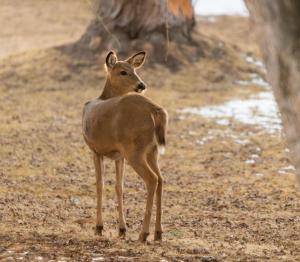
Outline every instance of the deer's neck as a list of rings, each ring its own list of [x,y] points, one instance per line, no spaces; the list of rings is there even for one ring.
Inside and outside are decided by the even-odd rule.
[[[107,77],[106,81],[103,91],[99,98],[100,99],[104,100],[114,97],[121,95],[116,92],[117,89],[113,88],[113,87],[109,79]]]

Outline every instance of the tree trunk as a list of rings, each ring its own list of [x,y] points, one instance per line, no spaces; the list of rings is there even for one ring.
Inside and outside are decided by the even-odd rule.
[[[151,60],[155,62],[165,62],[167,57],[171,65],[182,57],[182,50],[177,47],[196,46],[191,39],[191,33],[195,23],[194,13],[191,0],[94,0],[95,19],[90,24],[85,32],[77,44],[80,49],[86,49],[87,52],[96,53],[113,49],[125,56],[132,52],[143,50],[147,51]]]
[[[300,63],[300,0],[245,0],[251,15],[254,19],[256,26],[257,33],[267,67],[269,80],[273,87],[274,93],[279,106],[283,121],[284,129],[291,152],[292,159],[296,168],[299,181],[300,183]]]

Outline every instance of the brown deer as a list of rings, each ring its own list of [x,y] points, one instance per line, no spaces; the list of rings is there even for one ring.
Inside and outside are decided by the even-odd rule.
[[[161,107],[139,93],[143,92],[146,88],[144,83],[137,74],[135,70],[142,66],[145,60],[146,52],[140,52],[135,54],[124,61],[119,61],[115,53],[112,51],[107,54],[105,67],[107,72],[106,82],[102,93],[100,97],[85,104],[83,112],[83,135],[86,142],[89,147],[93,152],[94,162],[96,173],[97,199],[97,212],[96,227],[95,234],[102,235],[103,226],[102,213],[103,174],[104,174],[103,158],[107,157],[115,160],[116,172],[116,191],[118,202],[119,226],[119,237],[125,237],[126,227],[123,209],[123,182],[124,168],[125,164],[124,159],[126,159],[136,172],[144,181],[146,185],[147,193],[146,209],[141,232],[139,238],[140,241],[145,242],[149,233],[149,229],[154,197],[156,192],[156,208],[157,206],[154,240],[162,240],[161,214],[162,188],[163,181],[158,164],[158,146],[165,146],[165,139],[167,123],[167,112]]]

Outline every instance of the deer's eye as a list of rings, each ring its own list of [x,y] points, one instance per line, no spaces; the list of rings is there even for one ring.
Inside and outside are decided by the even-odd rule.
[[[120,75],[125,76],[129,74],[125,71],[121,71],[120,74]]]

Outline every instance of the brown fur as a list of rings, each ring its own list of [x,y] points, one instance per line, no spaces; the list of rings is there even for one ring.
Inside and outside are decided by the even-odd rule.
[[[155,239],[160,240],[162,231],[161,218],[162,179],[157,160],[158,156],[158,145],[165,145],[165,140],[167,121],[167,114],[165,110],[148,98],[136,93],[145,88],[145,85],[136,73],[135,69],[141,67],[145,58],[145,52],[140,52],[127,59],[126,61],[118,61],[116,55],[111,51],[106,58],[107,80],[102,95],[97,99],[89,102],[85,104],[83,112],[83,132],[84,138],[87,144],[94,153],[94,160],[96,172],[97,184],[97,214],[96,233],[101,234],[103,226],[102,213],[103,173],[104,172],[103,161],[103,157],[107,157],[116,161],[116,171],[117,175],[116,188],[118,199],[119,223],[119,229],[120,235],[124,236],[126,231],[124,214],[123,213],[123,184],[124,160],[125,158],[138,174],[145,181],[148,194],[145,214],[142,231],[139,239],[144,242],[148,234],[154,195],[156,191],[157,205],[157,210],[155,230]]]

